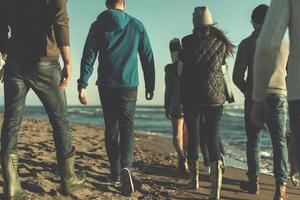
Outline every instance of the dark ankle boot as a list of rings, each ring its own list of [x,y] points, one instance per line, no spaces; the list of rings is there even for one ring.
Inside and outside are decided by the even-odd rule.
[[[274,198],[274,200],[287,200],[287,190],[286,183],[282,183],[280,184],[276,184],[276,188]]]
[[[62,191],[64,195],[67,195],[71,192],[79,188],[84,184],[86,177],[85,173],[83,172],[75,172],[74,161],[75,163],[75,149],[73,149],[73,150],[69,156],[65,159],[64,159],[60,162],[59,163],[60,172],[61,176],[61,183]]]
[[[248,181],[242,181],[240,184],[240,186],[241,190],[246,191],[249,193],[258,195],[259,193],[259,184],[257,180],[250,180]]]
[[[220,198],[220,192],[222,184],[222,161],[220,160],[215,162],[214,162],[210,164],[211,171],[210,175],[211,187],[211,192],[209,200],[219,200]]]
[[[4,182],[4,199],[18,199],[26,197],[26,192],[22,189],[18,173],[18,156],[16,151],[12,152],[6,153],[2,156],[2,171]]]
[[[189,161],[190,177],[190,184],[191,188],[197,190],[195,189],[199,189],[199,176],[200,164],[198,160],[194,160],[196,161]]]

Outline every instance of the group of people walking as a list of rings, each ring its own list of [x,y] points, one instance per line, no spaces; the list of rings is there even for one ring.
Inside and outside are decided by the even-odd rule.
[[[299,32],[296,22],[296,7],[300,5],[297,1],[287,1],[273,0],[270,8],[266,5],[260,5],[253,10],[251,20],[254,30],[252,34],[241,42],[238,48],[233,74],[233,82],[245,96],[245,127],[247,139],[246,151],[248,168],[247,175],[249,180],[240,182],[240,188],[250,193],[259,194],[260,150],[260,133],[266,123],[271,136],[273,151],[274,176],[276,181],[274,200],[287,200],[287,190],[286,185],[288,178],[288,154],[286,136],[287,102],[287,95],[286,76],[290,83],[296,84],[299,69],[296,68],[297,62],[295,58],[297,48],[295,44],[290,45],[286,40],[282,40],[285,31],[289,24],[291,43],[299,39],[295,35]],[[165,99],[165,108],[167,116],[171,116],[172,124],[182,118],[187,127],[188,142],[186,154],[182,154],[184,148],[178,149],[183,140],[181,132],[173,128],[175,145],[178,155],[179,170],[183,172],[181,165],[182,155],[186,155],[190,176],[190,184],[193,189],[199,189],[199,175],[198,144],[203,150],[203,143],[206,143],[209,153],[211,190],[210,199],[219,199],[222,182],[222,166],[224,166],[221,150],[222,145],[219,135],[220,122],[225,101],[232,102],[232,97],[226,74],[226,58],[233,55],[234,46],[221,30],[215,27],[210,13],[207,7],[196,7],[193,14],[193,21],[194,29],[192,34],[182,38],[182,47],[178,38],[170,41],[170,50],[173,63],[165,66],[165,82],[166,86]],[[293,92],[289,96],[290,119],[291,123],[291,136],[290,143],[296,143],[299,133],[297,133],[297,102],[292,98],[297,98],[300,90],[295,91],[298,86],[289,85]],[[291,171],[290,175],[296,186],[295,175],[297,171],[295,164],[300,155],[298,151],[290,153]],[[207,157],[205,151],[202,151],[205,163]],[[266,17],[267,25],[263,26]],[[289,144],[295,148],[296,144]],[[294,72],[291,78],[290,71]],[[264,71],[266,65],[268,72]],[[173,59],[176,54],[178,59]],[[274,21],[275,16],[278,21]]]
[[[84,173],[75,171],[75,149],[70,141],[72,137],[67,118],[67,104],[65,90],[72,77],[69,46],[69,25],[67,7],[67,0],[24,1],[12,0],[0,0],[0,51],[5,62],[4,77],[5,112],[1,135],[1,167],[4,180],[4,198],[11,199],[27,197],[21,186],[18,171],[17,137],[22,119],[26,96],[30,88],[35,92],[43,104],[52,126],[58,166],[60,174],[62,191],[66,195],[83,185],[86,178]],[[253,12],[251,19],[255,31],[239,45],[233,78],[234,82],[245,95],[245,115],[247,142],[248,181],[241,183],[241,189],[254,193],[259,193],[259,133],[266,122],[271,134],[274,156],[274,171],[276,182],[275,200],[287,200],[286,190],[287,172],[287,147],[285,138],[286,122],[286,95],[290,94],[290,116],[292,135],[292,141],[298,141],[300,136],[297,130],[300,112],[299,105],[300,93],[298,80],[299,70],[297,59],[299,53],[298,38],[300,28],[297,22],[300,4],[297,0],[273,0],[267,14],[267,5],[259,5]],[[165,101],[166,117],[172,120],[174,143],[178,156],[178,166],[181,172],[190,172],[190,184],[192,189],[199,189],[199,172],[198,147],[200,142],[206,158],[206,165],[210,165],[211,200],[220,199],[220,194],[224,170],[223,147],[219,135],[220,122],[222,117],[224,103],[233,101],[226,79],[226,59],[234,54],[234,46],[223,32],[215,26],[208,7],[195,7],[193,15],[193,33],[183,38],[181,44],[179,39],[173,39],[170,43],[172,63],[166,66],[166,88]],[[99,62],[97,84],[105,122],[105,145],[110,165],[110,174],[107,181],[120,185],[123,193],[129,195],[135,191],[131,174],[132,170],[134,143],[134,116],[137,98],[138,76],[138,53],[141,62],[145,81],[145,96],[147,100],[153,99],[155,86],[155,72],[153,55],[149,38],[142,22],[124,12],[125,0],[106,0],[107,10],[101,13],[92,24],[87,37],[81,61],[80,76],[78,80],[78,99],[84,105],[88,103],[86,88],[93,71],[94,64],[97,58]],[[284,32],[289,24],[291,41],[288,70],[289,88],[287,93],[285,81],[288,52],[288,43],[281,42]],[[60,54],[64,64],[62,70],[58,61]],[[296,158],[300,156],[300,147],[296,147]],[[266,15],[266,25],[262,25]],[[247,79],[243,80],[247,71]]]

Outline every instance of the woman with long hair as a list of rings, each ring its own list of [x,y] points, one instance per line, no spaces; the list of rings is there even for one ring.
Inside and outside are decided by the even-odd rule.
[[[219,128],[223,110],[223,105],[226,100],[224,79],[222,70],[222,66],[228,56],[232,56],[234,46],[227,38],[223,32],[216,27],[213,23],[212,17],[207,7],[198,7],[194,9],[193,20],[194,30],[192,34],[187,36],[182,39],[182,50],[181,59],[183,63],[183,70],[181,80],[181,96],[184,112],[184,116],[188,131],[188,159],[190,171],[190,184],[193,189],[199,189],[199,168],[198,155],[199,137],[203,134],[199,133],[199,122],[203,116],[205,120],[207,146],[209,153],[211,173],[210,172],[211,190],[210,200],[220,199],[220,191],[222,183],[222,161],[219,142]]]

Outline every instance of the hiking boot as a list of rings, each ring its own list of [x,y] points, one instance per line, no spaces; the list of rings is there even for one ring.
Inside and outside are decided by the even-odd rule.
[[[124,168],[122,169],[121,170],[121,178],[120,176],[121,187],[122,193],[127,196],[132,195],[130,194],[134,193],[134,186],[130,170],[128,168]]]
[[[59,166],[61,178],[61,185],[62,191],[64,195],[68,195],[68,194],[84,185],[85,179],[86,181],[86,176],[84,172],[75,172],[75,166],[74,168],[75,158],[75,150],[73,147],[73,150],[69,156],[65,159],[61,160]]]
[[[189,162],[190,176],[190,183],[191,189],[197,190],[198,188],[199,190],[199,176],[200,164],[198,160],[193,160],[195,161],[191,161]]]
[[[287,190],[286,183],[282,183],[280,184],[276,184],[276,188],[274,198],[274,200],[287,200]]]
[[[220,192],[222,184],[222,161],[220,160],[215,162],[214,162],[210,164],[211,171],[210,175],[211,187],[211,191],[209,200],[219,200],[220,198]]]
[[[2,157],[2,162],[1,160],[2,167],[2,171],[4,182],[4,189],[3,187],[4,193],[4,199],[12,200],[15,199],[22,199],[26,197],[27,193],[22,189],[18,173],[18,161],[19,159],[16,151],[12,151],[8,153],[5,153]]]
[[[248,191],[246,192],[253,194],[257,194],[258,196],[259,192],[259,185],[257,180],[250,180],[248,181],[242,181],[240,184],[240,189],[244,191]]]

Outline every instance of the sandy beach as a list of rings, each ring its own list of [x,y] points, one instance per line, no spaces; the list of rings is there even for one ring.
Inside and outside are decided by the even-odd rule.
[[[136,134],[135,145],[134,179],[136,191],[132,197],[126,197],[122,196],[118,188],[106,182],[106,178],[109,173],[109,166],[105,152],[103,128],[95,126],[71,124],[73,135],[73,143],[77,151],[77,157],[76,168],[85,171],[87,176],[87,181],[83,189],[73,193],[67,197],[62,196],[59,190],[59,184],[60,180],[56,165],[54,144],[52,138],[51,128],[48,121],[37,120],[26,118],[23,122],[19,137],[19,143],[18,147],[20,158],[20,175],[23,187],[29,192],[28,199],[33,200],[40,199],[44,200],[63,199],[141,199],[149,200],[176,199],[207,199],[210,190],[209,175],[205,172],[201,172],[201,178],[200,189],[196,191],[188,189],[188,177],[177,174],[176,167],[175,151],[173,148],[171,139],[148,135]],[[261,192],[259,196],[250,195],[239,190],[239,181],[246,179],[245,171],[239,169],[227,167],[223,182],[223,186],[221,195],[222,199],[231,200],[272,200],[274,191],[274,180],[272,176],[266,175],[262,175],[260,179]],[[300,190],[293,188],[289,181],[288,188],[289,200],[300,200]],[[1,174],[0,185],[0,199],[2,199],[3,185],[3,180]]]

